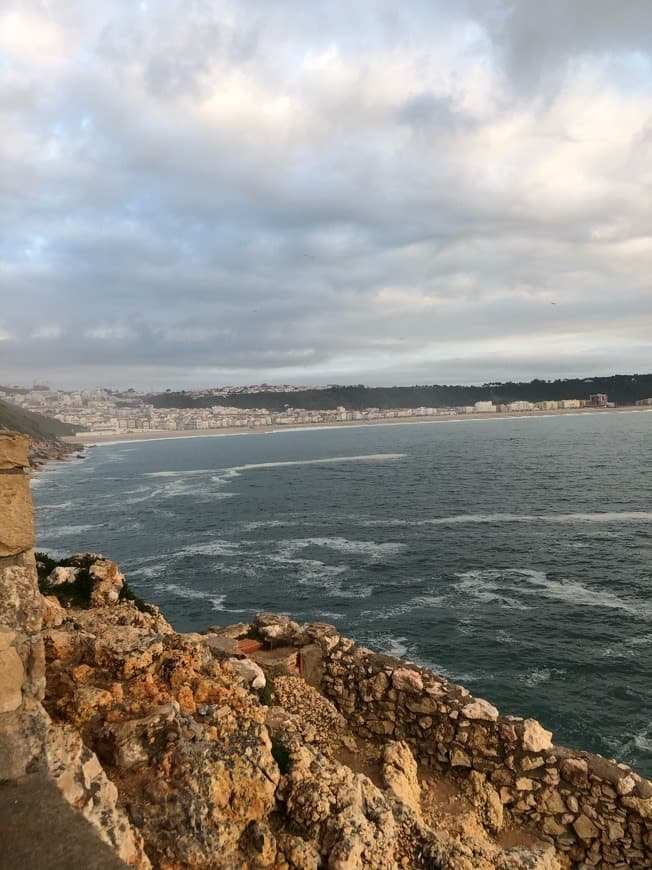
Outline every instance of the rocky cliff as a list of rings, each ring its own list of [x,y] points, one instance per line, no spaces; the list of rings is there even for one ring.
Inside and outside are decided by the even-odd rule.
[[[31,466],[36,468],[51,460],[64,458],[80,450],[79,445],[69,444],[61,439],[65,436],[75,434],[79,428],[42,415],[27,411],[10,403],[0,399],[0,435],[13,434],[20,434],[29,436],[28,460]]]
[[[133,598],[117,565],[99,555],[79,554],[57,564],[44,560],[36,566],[32,554],[31,505],[24,475],[25,442],[0,437],[0,500],[4,508],[0,550],[0,656],[0,779],[17,784],[38,773],[83,820],[93,835],[86,852],[108,846],[127,866],[168,870],[223,868],[492,868],[649,867],[652,863],[652,786],[629,769],[588,754],[554,747],[550,734],[535,721],[500,716],[493,706],[424,668],[361,648],[324,623],[300,625],[283,616],[260,613],[252,625],[208,628],[204,634],[177,634],[155,607]]]

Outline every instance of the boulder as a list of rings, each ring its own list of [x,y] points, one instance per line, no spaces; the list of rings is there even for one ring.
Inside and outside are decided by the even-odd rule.
[[[119,601],[124,585],[124,577],[115,562],[103,559],[97,559],[89,568],[89,576],[92,582],[90,601],[91,605],[97,607],[114,605]]]
[[[397,742],[393,741],[386,744],[383,753],[382,775],[385,786],[395,798],[410,807],[416,814],[420,816],[420,809],[421,789],[418,778],[418,770],[416,762],[408,744],[403,741]]]
[[[535,753],[545,751],[552,748],[552,732],[545,729],[541,726],[539,722],[533,719],[525,719],[523,726],[522,746],[526,751]]]
[[[265,612],[261,612],[256,615],[255,625],[264,641],[268,643],[277,645],[290,644],[301,632],[301,626],[287,616]]]
[[[499,717],[499,713],[497,709],[487,701],[483,699],[476,699],[463,707],[461,711],[463,716],[470,720],[493,721],[497,721]]]
[[[408,668],[396,668],[392,674],[392,684],[395,689],[415,693],[422,692],[424,687],[422,677],[418,672]]]
[[[50,573],[47,578],[47,585],[50,587],[55,587],[62,584],[74,582],[79,574],[79,568],[74,566],[56,566]]]
[[[256,690],[264,688],[266,684],[266,679],[264,673],[259,665],[249,659],[240,659],[232,658],[227,661],[231,667],[238,675],[244,679],[247,685]]]

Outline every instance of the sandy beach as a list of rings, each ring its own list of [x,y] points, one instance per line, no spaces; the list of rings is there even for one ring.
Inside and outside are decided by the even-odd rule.
[[[165,430],[128,430],[118,433],[99,433],[87,432],[62,438],[66,442],[83,446],[94,444],[119,443],[169,439],[228,436],[245,434],[256,435],[272,434],[286,431],[317,430],[342,427],[359,428],[371,426],[406,425],[459,422],[496,421],[507,419],[532,419],[566,415],[618,413],[652,413],[652,408],[636,406],[622,406],[614,408],[597,408],[561,409],[507,413],[482,413],[392,418],[373,420],[366,420],[323,422],[312,424],[296,424],[285,426],[274,424],[268,426],[248,427],[227,427],[216,429]]]

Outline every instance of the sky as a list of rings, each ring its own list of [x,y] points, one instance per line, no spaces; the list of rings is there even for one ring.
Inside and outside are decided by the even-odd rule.
[[[273,0],[4,0],[0,8],[0,383],[164,389],[252,383],[462,383],[652,371],[652,3],[648,0],[407,0]]]

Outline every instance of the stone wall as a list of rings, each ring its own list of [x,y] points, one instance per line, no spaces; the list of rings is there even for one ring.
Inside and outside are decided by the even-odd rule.
[[[473,698],[467,690],[424,668],[356,646],[353,641],[339,637],[331,626],[310,626],[296,642],[305,644],[306,676],[334,703],[361,736],[408,741],[420,763],[453,771],[487,801],[487,813],[498,819],[510,817],[520,826],[529,825],[554,844],[570,866],[632,868],[643,870],[652,866],[652,784],[625,766],[588,753],[552,745],[552,734],[534,720],[501,715],[488,701]]]
[[[40,702],[44,695],[45,675],[43,643],[40,637],[42,605],[32,547],[34,543],[33,509],[29,487],[28,466],[29,437],[22,435],[0,433],[0,780],[15,779],[36,768],[44,756],[46,721]]]

